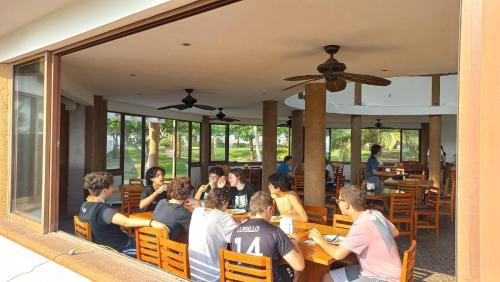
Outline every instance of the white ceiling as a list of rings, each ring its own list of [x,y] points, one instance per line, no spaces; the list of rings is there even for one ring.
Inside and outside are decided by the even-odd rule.
[[[327,44],[338,44],[342,46],[336,58],[347,65],[347,71],[388,77],[451,72],[457,72],[459,20],[459,0],[428,0],[416,1],[382,0],[365,1],[317,0],[312,1],[294,0],[253,0],[240,2],[144,32],[72,54],[63,57],[62,71],[71,79],[63,80],[63,90],[71,93],[83,88],[94,95],[101,95],[110,100],[155,108],[179,102],[185,95],[183,88],[195,88],[194,96],[202,103],[225,108],[228,115],[238,117],[261,118],[261,101],[266,100],[281,100],[302,90],[298,88],[285,92],[280,90],[292,84],[282,80],[286,77],[304,74],[317,74],[316,67],[328,58],[321,48]],[[280,116],[287,118],[290,108],[280,103]],[[185,42],[193,43],[189,48],[181,45]],[[194,113],[207,113],[206,111],[188,110]],[[131,77],[131,72],[138,76]]]
[[[76,0],[52,0],[48,1],[32,0],[19,0],[13,1],[6,0],[1,2],[0,17],[0,37],[36,20],[39,18],[51,13],[75,1]]]

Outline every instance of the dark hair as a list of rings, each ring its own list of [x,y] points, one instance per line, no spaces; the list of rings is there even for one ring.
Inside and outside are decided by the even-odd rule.
[[[88,190],[91,195],[95,196],[99,196],[99,195],[103,189],[108,188],[113,184],[113,175],[110,173],[105,171],[102,171],[98,172],[92,172],[84,176],[84,189]]]
[[[270,183],[277,188],[281,189],[283,191],[289,191],[291,183],[290,184],[290,179],[286,174],[282,173],[274,173],[268,177]]]
[[[146,173],[145,176],[146,181],[146,185],[148,186],[152,185],[153,181],[152,182],[151,178],[155,178],[157,172],[160,171],[165,175],[165,171],[163,168],[156,166],[149,168]]]
[[[288,155],[284,158],[284,163],[285,163],[292,159],[292,157]]]
[[[251,197],[250,204],[250,211],[253,216],[260,213],[264,212],[269,206],[273,206],[273,200],[270,193],[269,192],[264,190],[261,190],[257,192]]]
[[[235,175],[238,180],[243,183],[246,183],[246,178],[242,169],[238,168],[233,168],[235,169],[231,169],[230,173]]]
[[[224,205],[224,203],[229,203],[230,196],[229,193],[229,189],[223,188],[217,188],[215,189],[211,189],[205,202],[205,207],[214,209],[222,210]]]
[[[189,197],[190,189],[189,182],[186,182],[186,178],[189,180],[190,179],[186,177],[178,177],[169,182],[167,188],[166,192],[169,199],[181,200],[185,200]]]
[[[345,201],[351,205],[356,211],[362,211],[366,209],[366,190],[354,185],[350,185],[345,187],[340,190],[340,195],[344,201]]]
[[[214,166],[209,169],[209,174],[214,174],[220,177],[224,175],[225,175],[224,170],[220,167]]]
[[[382,148],[383,147],[378,144],[375,144],[371,146],[371,155],[373,156],[379,153]]]

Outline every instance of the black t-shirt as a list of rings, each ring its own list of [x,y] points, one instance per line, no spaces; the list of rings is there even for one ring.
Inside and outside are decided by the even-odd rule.
[[[229,193],[230,191],[230,201],[229,205],[231,208],[244,209],[248,211],[249,210],[249,206],[250,200],[254,193],[255,193],[255,189],[252,185],[248,184],[245,184],[244,188],[240,191],[235,187],[231,187]]]
[[[90,223],[92,234],[92,238],[93,242],[102,245],[108,246],[120,252],[121,252],[128,243],[130,239],[126,233],[119,228],[121,226],[111,223],[112,217],[117,213],[109,204],[100,202],[84,202],[81,207],[78,215],[80,220]]]
[[[151,202],[149,206],[143,209],[141,209],[141,212],[152,211],[154,211],[156,207],[160,200],[165,199],[167,199],[167,196],[165,192],[162,192]],[[148,197],[154,193],[155,191],[151,184],[145,187],[145,188],[141,195],[141,200],[142,200]]]
[[[189,230],[190,221],[191,219],[191,213],[184,207],[174,203],[169,203],[166,199],[162,199],[157,205],[154,211],[153,215],[153,219],[167,225],[170,230],[169,239],[176,241],[183,232]]]
[[[283,231],[264,220],[259,218],[253,218],[242,224],[234,230],[231,236],[231,250],[240,253],[244,253],[252,255],[271,257],[273,268],[273,281],[279,281],[278,273],[279,259],[284,256],[294,249],[294,245]]]

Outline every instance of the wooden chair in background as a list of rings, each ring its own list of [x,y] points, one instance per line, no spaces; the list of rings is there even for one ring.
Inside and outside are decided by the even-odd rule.
[[[333,220],[333,226],[335,229],[336,234],[343,236],[347,236],[351,227],[353,223],[353,221],[351,217],[347,215],[335,214],[334,213]]]
[[[416,241],[412,240],[409,248],[404,252],[402,265],[402,269],[400,281],[403,282],[412,282],[413,280],[415,264],[416,254]]]
[[[296,173],[294,179],[294,187],[297,193],[303,202],[304,194],[304,174],[302,173]]]
[[[455,203],[456,187],[456,183],[452,181],[451,182],[451,177],[446,179],[445,190],[440,199],[440,214],[446,215],[450,215],[450,220],[453,224],[454,220],[455,214]],[[451,186],[451,190],[447,188]]]
[[[168,239],[164,237],[159,237],[160,258],[161,264],[160,268],[172,273],[190,280],[190,271],[188,249],[188,245],[183,243],[176,242]]]
[[[129,215],[133,213],[137,213],[140,212],[139,204],[140,202],[141,195],[145,187],[141,186],[131,186],[129,187],[122,187],[121,190],[121,213],[125,215]]]
[[[79,215],[75,215],[74,218],[74,224],[75,236],[85,239],[88,241],[92,242],[92,235],[91,230],[90,223],[81,221],[78,216]]]
[[[161,229],[150,227],[141,227],[135,229],[136,251],[136,255],[139,260],[153,264],[158,267],[161,267],[160,242],[159,239],[162,238],[168,239],[169,231],[165,229]]]
[[[272,265],[272,261],[270,257],[259,256],[255,256],[233,252],[225,249],[220,249],[219,253],[220,255],[220,282],[233,281],[263,281],[270,282],[273,280]]]
[[[439,189],[435,187],[430,187],[427,197],[426,202],[424,206],[418,206],[415,210],[415,237],[419,228],[424,229],[434,229],[436,236],[439,236],[439,214],[440,198],[440,194]]]
[[[303,205],[304,209],[308,216],[308,222],[316,223],[321,224],[326,224],[328,211],[326,207],[318,207]]]
[[[390,196],[389,221],[395,225],[399,232],[400,236],[409,236],[410,241],[413,240],[414,234],[414,229],[415,219],[414,215],[415,205],[415,196],[410,193],[392,193]]]
[[[129,180],[129,184],[132,185],[143,185],[144,181],[143,183],[143,179],[140,179],[132,178],[130,179]]]
[[[409,174],[409,178],[412,179],[417,179],[422,181],[425,180],[425,175],[421,174],[420,174],[412,173],[414,174]]]
[[[417,181],[401,181],[398,186],[398,189],[403,192],[406,193],[410,193],[414,196],[416,201],[414,202],[417,204],[422,204],[417,201],[419,198],[417,195],[418,190],[418,186],[419,182]],[[421,199],[421,194],[420,197]]]

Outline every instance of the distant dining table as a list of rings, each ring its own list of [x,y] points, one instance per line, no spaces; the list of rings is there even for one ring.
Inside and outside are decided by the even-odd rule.
[[[399,188],[401,184],[406,184],[413,185],[417,184],[416,187],[416,200],[418,204],[422,203],[422,198],[424,194],[424,192],[434,185],[434,181],[432,180],[410,179],[398,180],[391,178],[384,180],[384,186],[388,186]]]

